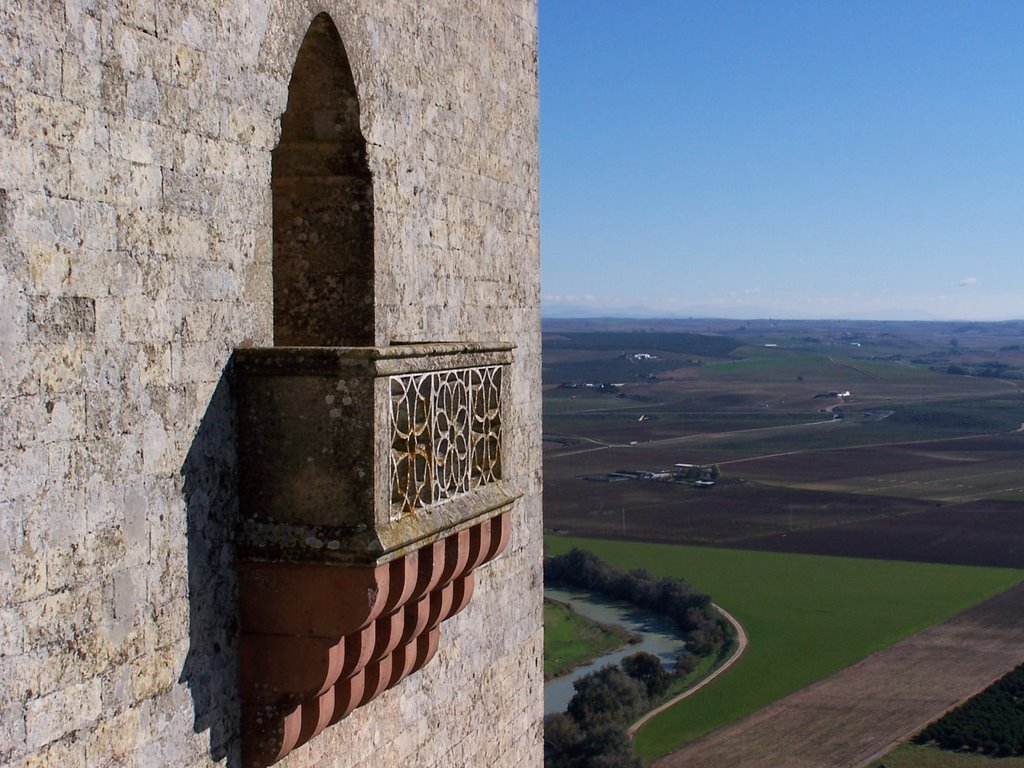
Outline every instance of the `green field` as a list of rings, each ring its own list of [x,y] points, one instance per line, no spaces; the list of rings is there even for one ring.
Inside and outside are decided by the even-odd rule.
[[[870,768],[883,765],[887,768],[1024,768],[1024,758],[994,758],[983,755],[948,752],[936,748],[912,745],[901,745],[883,757],[870,763]]]
[[[644,567],[656,574],[684,577],[734,614],[749,633],[751,645],[744,657],[721,679],[651,721],[636,737],[636,749],[643,759],[652,759],[721,725],[731,722],[893,643],[1005,589],[1024,579],[1024,571],[900,562],[564,538],[546,537],[547,554],[560,554],[576,546],[589,549],[619,568]]]
[[[578,665],[610,652],[625,645],[630,640],[630,633],[618,626],[610,626],[589,620],[562,603],[552,600],[544,599],[544,671],[546,677],[558,674],[565,674]]]

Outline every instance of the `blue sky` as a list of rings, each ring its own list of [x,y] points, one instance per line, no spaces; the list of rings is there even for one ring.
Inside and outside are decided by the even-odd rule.
[[[974,0],[970,2],[719,0],[539,0],[541,139],[542,290],[545,314],[630,314],[639,306],[654,314],[738,317],[1000,319],[1024,317],[1024,1]]]

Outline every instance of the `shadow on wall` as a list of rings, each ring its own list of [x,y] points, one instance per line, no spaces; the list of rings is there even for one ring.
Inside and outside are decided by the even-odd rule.
[[[214,761],[226,760],[228,768],[241,766],[240,738],[240,701],[238,685],[238,577],[235,548],[238,513],[235,408],[230,394],[229,379],[231,364],[230,360],[221,375],[181,469],[187,518],[189,620],[190,648],[178,682],[189,686],[194,705],[196,734],[209,730],[210,756]]]

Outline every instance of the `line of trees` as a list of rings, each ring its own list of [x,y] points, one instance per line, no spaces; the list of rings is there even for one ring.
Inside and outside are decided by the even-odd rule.
[[[611,599],[628,602],[668,618],[675,622],[687,637],[687,648],[693,655],[702,656],[720,651],[732,640],[728,624],[714,609],[708,595],[695,589],[685,580],[669,577],[657,579],[644,569],[619,571],[589,551],[574,548],[568,554],[546,558],[544,562],[545,584],[573,587],[595,592]]]
[[[945,750],[978,752],[997,757],[1024,756],[1024,664],[985,690],[939,720],[931,724],[915,737],[914,742],[921,744],[933,744]]]
[[[944,369],[934,366],[931,370],[942,370],[946,373],[954,375],[966,375],[991,378],[1018,379],[1022,378],[1022,372],[1020,368],[1000,361],[987,361],[980,364],[972,365],[951,363]]]

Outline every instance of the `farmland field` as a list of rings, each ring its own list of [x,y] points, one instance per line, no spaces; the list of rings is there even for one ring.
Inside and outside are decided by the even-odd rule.
[[[581,545],[621,568],[645,567],[656,574],[683,577],[735,614],[747,630],[752,642],[747,653],[727,675],[697,695],[656,718],[637,735],[637,749],[642,756],[649,759],[834,672],[863,657],[1020,581],[1024,573],[1014,570],[881,561],[622,542],[587,540],[550,536],[545,541],[551,555]]]
[[[1024,652],[1024,583],[1010,589],[876,653],[828,677],[787,696],[668,755],[654,764],[658,768],[736,768],[877,768],[877,757],[919,731],[922,727],[1017,666]]]
[[[1020,570],[1024,562],[1024,323],[931,323],[563,320],[544,323],[544,505],[548,547],[556,550],[573,537],[603,539],[591,546],[600,555],[691,579],[738,616],[752,634],[751,650],[732,672],[709,690],[656,719],[638,735],[638,749],[648,757],[819,679],[1021,578]],[[697,486],[676,465],[715,468],[715,484]],[[955,669],[935,668],[930,679],[953,681]]]
[[[730,481],[728,467],[722,467],[726,479],[713,489],[695,489],[671,483],[639,482],[603,483],[564,477],[559,483],[556,468],[549,469],[545,479],[545,524],[549,531],[568,535],[723,546],[838,555],[1024,568],[1024,504],[1006,497],[951,503],[870,493],[849,493],[765,484],[753,480]]]
[[[1021,348],[1024,324],[858,323],[679,321],[560,321],[545,337],[545,524],[548,531],[569,535],[1024,568],[1024,353]],[[675,482],[601,482],[599,477],[622,470],[665,471],[679,463],[719,466],[722,476],[714,488],[695,488]],[[559,361],[592,364],[587,378],[561,379]],[[629,365],[632,377],[602,376],[602,364]],[[675,344],[667,328],[683,331]],[[674,370],[661,364],[685,362]]]

